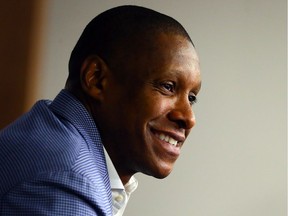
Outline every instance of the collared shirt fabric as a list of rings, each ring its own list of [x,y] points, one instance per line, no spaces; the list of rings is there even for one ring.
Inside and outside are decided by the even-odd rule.
[[[104,149],[104,150],[106,161],[110,182],[112,194],[112,201],[113,215],[116,216],[122,216],[127,205],[131,194],[136,190],[138,186],[138,181],[133,175],[128,182],[123,186],[122,182],[105,148]]]
[[[59,215],[112,216],[112,196],[110,184],[103,147],[98,129],[90,115],[82,104],[72,95],[67,90],[62,90],[57,96],[53,102],[46,100],[42,100],[36,103],[30,111],[0,132],[0,215],[10,216],[8,215]]]

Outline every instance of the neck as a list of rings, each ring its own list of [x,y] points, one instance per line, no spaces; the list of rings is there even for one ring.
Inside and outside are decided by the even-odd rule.
[[[125,185],[135,173],[124,168],[128,166],[126,166],[126,162],[121,160],[121,156],[118,155],[117,150],[114,146],[109,144],[109,140],[105,140],[105,138],[103,135],[104,131],[101,131],[101,127],[98,128],[104,146],[111,159],[112,162],[121,180],[123,185]],[[69,91],[72,94],[83,104],[94,120],[96,125],[96,122],[97,118],[95,117],[98,112],[96,112],[96,108],[95,103],[92,103],[92,101],[89,95],[85,94],[82,89],[80,85],[74,84],[70,82],[66,82],[65,89]]]

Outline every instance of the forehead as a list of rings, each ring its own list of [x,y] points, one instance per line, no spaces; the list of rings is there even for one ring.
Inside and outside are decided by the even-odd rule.
[[[144,68],[144,74],[141,75],[152,73],[160,73],[160,71],[164,72],[164,71],[168,74],[180,74],[182,73],[188,75],[200,76],[199,58],[195,49],[191,42],[186,38],[180,35],[166,34],[163,33],[154,38],[148,45],[146,42],[146,46],[141,47],[141,50],[138,50],[136,60],[137,66]]]
[[[139,85],[156,79],[169,78],[180,78],[183,80],[191,81],[193,85],[197,85],[200,86],[201,81],[200,76],[199,59],[195,49],[191,42],[186,38],[180,35],[161,33],[160,34],[141,37],[137,38],[137,43],[132,42],[127,50],[123,50],[121,55],[119,49],[118,56],[119,64],[114,70],[114,74],[124,87],[130,88],[129,85]]]
[[[196,51],[194,47],[190,41],[186,38],[180,35],[160,33],[160,34],[156,35],[152,38],[145,40],[141,45],[143,46],[138,46],[138,51],[135,53],[138,53],[138,60],[148,61],[146,60],[156,63],[158,62],[159,64],[174,61],[176,64],[176,60],[181,64],[185,63],[186,64],[190,64],[190,66],[195,65],[195,63],[199,63],[199,59]]]
[[[138,43],[140,43],[140,46],[137,46],[144,49],[147,48],[147,51],[156,51],[173,50],[180,49],[184,47],[191,48],[195,53],[195,57],[198,58],[197,54],[191,41],[186,37],[182,35],[174,33],[157,32],[147,35],[143,35],[143,38],[137,38],[139,39]]]

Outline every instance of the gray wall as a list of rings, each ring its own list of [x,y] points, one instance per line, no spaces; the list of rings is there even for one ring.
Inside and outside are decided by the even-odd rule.
[[[70,53],[85,25],[96,15],[106,9],[122,4],[136,4],[146,6],[172,16],[182,23],[191,35],[200,56],[203,81],[202,91],[199,96],[199,103],[195,106],[197,118],[197,125],[184,146],[181,157],[178,161],[172,174],[164,180],[159,180],[137,173],[140,184],[138,189],[132,197],[126,211],[127,216],[167,215],[220,216],[286,216],[286,135],[287,131],[286,88],[286,1],[282,0],[269,1],[261,0],[213,0],[139,1],[51,0],[46,15],[46,33],[43,53],[43,66],[40,74],[38,98],[53,98],[64,85],[67,74],[67,64]]]

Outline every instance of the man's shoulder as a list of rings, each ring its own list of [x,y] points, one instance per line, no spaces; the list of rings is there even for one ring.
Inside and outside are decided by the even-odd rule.
[[[53,215],[93,215],[97,212],[107,212],[107,216],[111,208],[109,191],[103,190],[104,186],[104,182],[101,181],[96,184],[86,177],[76,172],[69,170],[63,170],[61,171],[41,173],[34,177],[25,179],[13,185],[4,193],[0,194],[0,206],[2,203],[1,215],[20,215],[18,210],[21,209],[21,214],[38,215],[40,210]],[[9,206],[5,204],[9,202]]]
[[[76,154],[80,150],[79,144],[83,143],[84,140],[75,127],[66,120],[54,114],[49,108],[51,101],[45,100],[41,100],[36,103],[29,112],[28,112],[6,128],[0,132],[0,154],[8,151],[13,154],[37,156],[45,153],[46,157],[42,157],[42,160],[53,158],[53,154],[61,153],[65,155],[70,154]],[[21,159],[20,155],[17,159]],[[62,159],[57,157],[54,159]],[[67,153],[72,150],[73,152]]]
[[[20,181],[28,176],[33,176],[39,174],[37,173],[61,170],[70,170],[79,156],[81,148],[82,149],[88,148],[84,139],[73,125],[57,116],[48,107],[51,102],[42,100],[36,103],[31,110],[15,122],[0,132],[0,185],[5,186],[3,185],[9,184],[13,181]]]
[[[103,154],[101,154],[102,148],[101,140],[96,127],[83,107],[70,95],[66,92],[61,92],[53,102],[46,100],[39,101],[33,106],[31,110],[9,126],[0,132],[0,189],[32,176],[36,176],[40,173],[55,172],[63,170],[72,170],[88,177],[93,180],[98,178],[99,170],[106,170],[102,164],[105,159]]]

